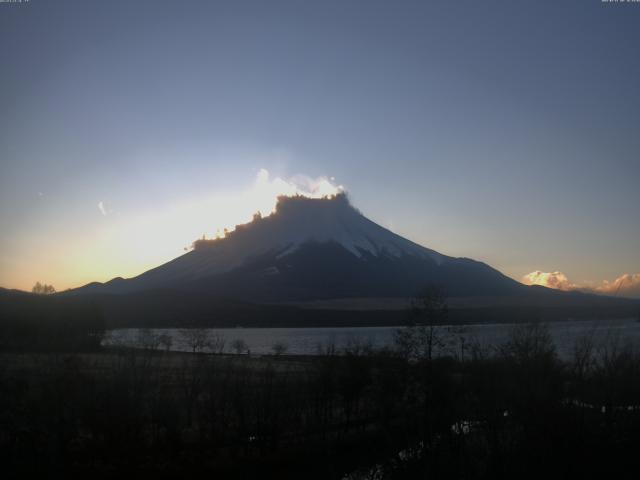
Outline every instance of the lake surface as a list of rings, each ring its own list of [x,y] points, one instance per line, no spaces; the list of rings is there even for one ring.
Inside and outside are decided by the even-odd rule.
[[[235,352],[234,344],[240,339],[245,345],[244,352],[249,351],[252,355],[273,354],[275,344],[283,345],[288,355],[299,355],[316,354],[333,347],[338,353],[355,344],[370,345],[375,348],[380,348],[393,346],[395,333],[399,327],[331,327],[329,328],[221,328],[203,329],[212,342],[211,347],[204,347],[202,351]],[[618,319],[614,320],[586,320],[557,322],[549,323],[550,331],[560,357],[565,358],[571,357],[576,340],[587,335],[591,336],[597,346],[615,339],[640,346],[640,323],[634,319]],[[164,335],[171,338],[171,351],[191,351],[190,342],[181,329],[118,329],[110,331],[104,345],[139,347],[152,338]],[[438,327],[440,334],[459,347],[461,335],[467,345],[475,343],[487,349],[491,349],[507,341],[514,324],[464,325],[465,332],[461,334],[452,332],[452,327],[446,326]],[[448,353],[449,349],[440,353]]]

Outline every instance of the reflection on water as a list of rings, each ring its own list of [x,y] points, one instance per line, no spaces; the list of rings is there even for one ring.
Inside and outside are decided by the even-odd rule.
[[[312,354],[334,347],[338,352],[355,343],[370,345],[375,348],[389,347],[393,345],[394,333],[399,327],[330,327],[328,328],[224,328],[204,329],[209,339],[215,339],[215,345],[203,347],[201,351],[209,351],[234,353],[240,351],[255,354],[271,354],[275,352],[297,355]],[[589,334],[597,345],[615,337],[624,342],[640,343],[640,323],[633,319],[617,319],[615,320],[588,320],[557,322],[548,324],[560,357],[567,358],[571,356],[576,339]],[[110,331],[105,344],[109,345],[132,346],[140,346],[141,339],[146,335],[164,336],[172,339],[164,344],[174,351],[192,351],[188,336],[179,329],[118,329]],[[465,325],[463,333],[455,333],[456,338],[462,336],[467,344],[475,343],[483,348],[490,349],[507,341],[512,324]],[[450,326],[438,327],[441,333],[454,337]]]

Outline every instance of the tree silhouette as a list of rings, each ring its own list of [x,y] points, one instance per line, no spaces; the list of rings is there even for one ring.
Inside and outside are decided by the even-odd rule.
[[[43,284],[42,285],[39,281],[33,286],[32,291],[32,293],[43,295],[46,295],[55,293],[56,291],[53,285]]]
[[[246,342],[242,339],[236,339],[231,343],[231,347],[238,355],[242,353],[246,350],[247,350],[247,346]]]
[[[397,331],[395,339],[396,345],[407,358],[431,361],[436,351],[444,347],[446,343],[445,334],[441,327],[446,322],[448,315],[447,297],[443,289],[438,286],[429,286],[421,291],[412,299],[410,308],[411,320],[410,324],[406,327]]]

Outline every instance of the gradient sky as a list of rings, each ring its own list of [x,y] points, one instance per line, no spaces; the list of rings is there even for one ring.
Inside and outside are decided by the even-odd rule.
[[[255,183],[261,168],[284,180],[301,173],[311,178],[332,177],[349,191],[353,203],[368,217],[419,243],[449,255],[479,258],[518,280],[531,271],[562,272],[576,284],[597,283],[640,270],[640,3],[603,3],[599,0],[407,2],[345,1],[79,1],[34,0],[20,4],[0,4],[0,286],[29,289],[37,280],[54,284],[58,290],[120,275],[131,276],[179,255],[196,237],[241,222],[265,200]]]

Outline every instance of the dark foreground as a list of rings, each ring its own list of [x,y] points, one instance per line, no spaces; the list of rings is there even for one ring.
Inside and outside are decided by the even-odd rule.
[[[127,474],[160,477],[183,477],[206,474],[218,478],[316,478],[320,479],[409,478],[636,478],[640,469],[640,354],[620,339],[611,339],[607,344],[593,345],[587,336],[578,342],[572,362],[559,362],[545,326],[535,325],[517,328],[508,342],[491,352],[454,344],[450,358],[430,359],[431,341],[428,330],[412,331],[393,351],[375,352],[355,342],[342,352],[327,351],[315,357],[260,357],[171,353],[155,348],[78,353],[3,353],[0,370],[0,460],[4,478],[28,475],[102,477]]]

